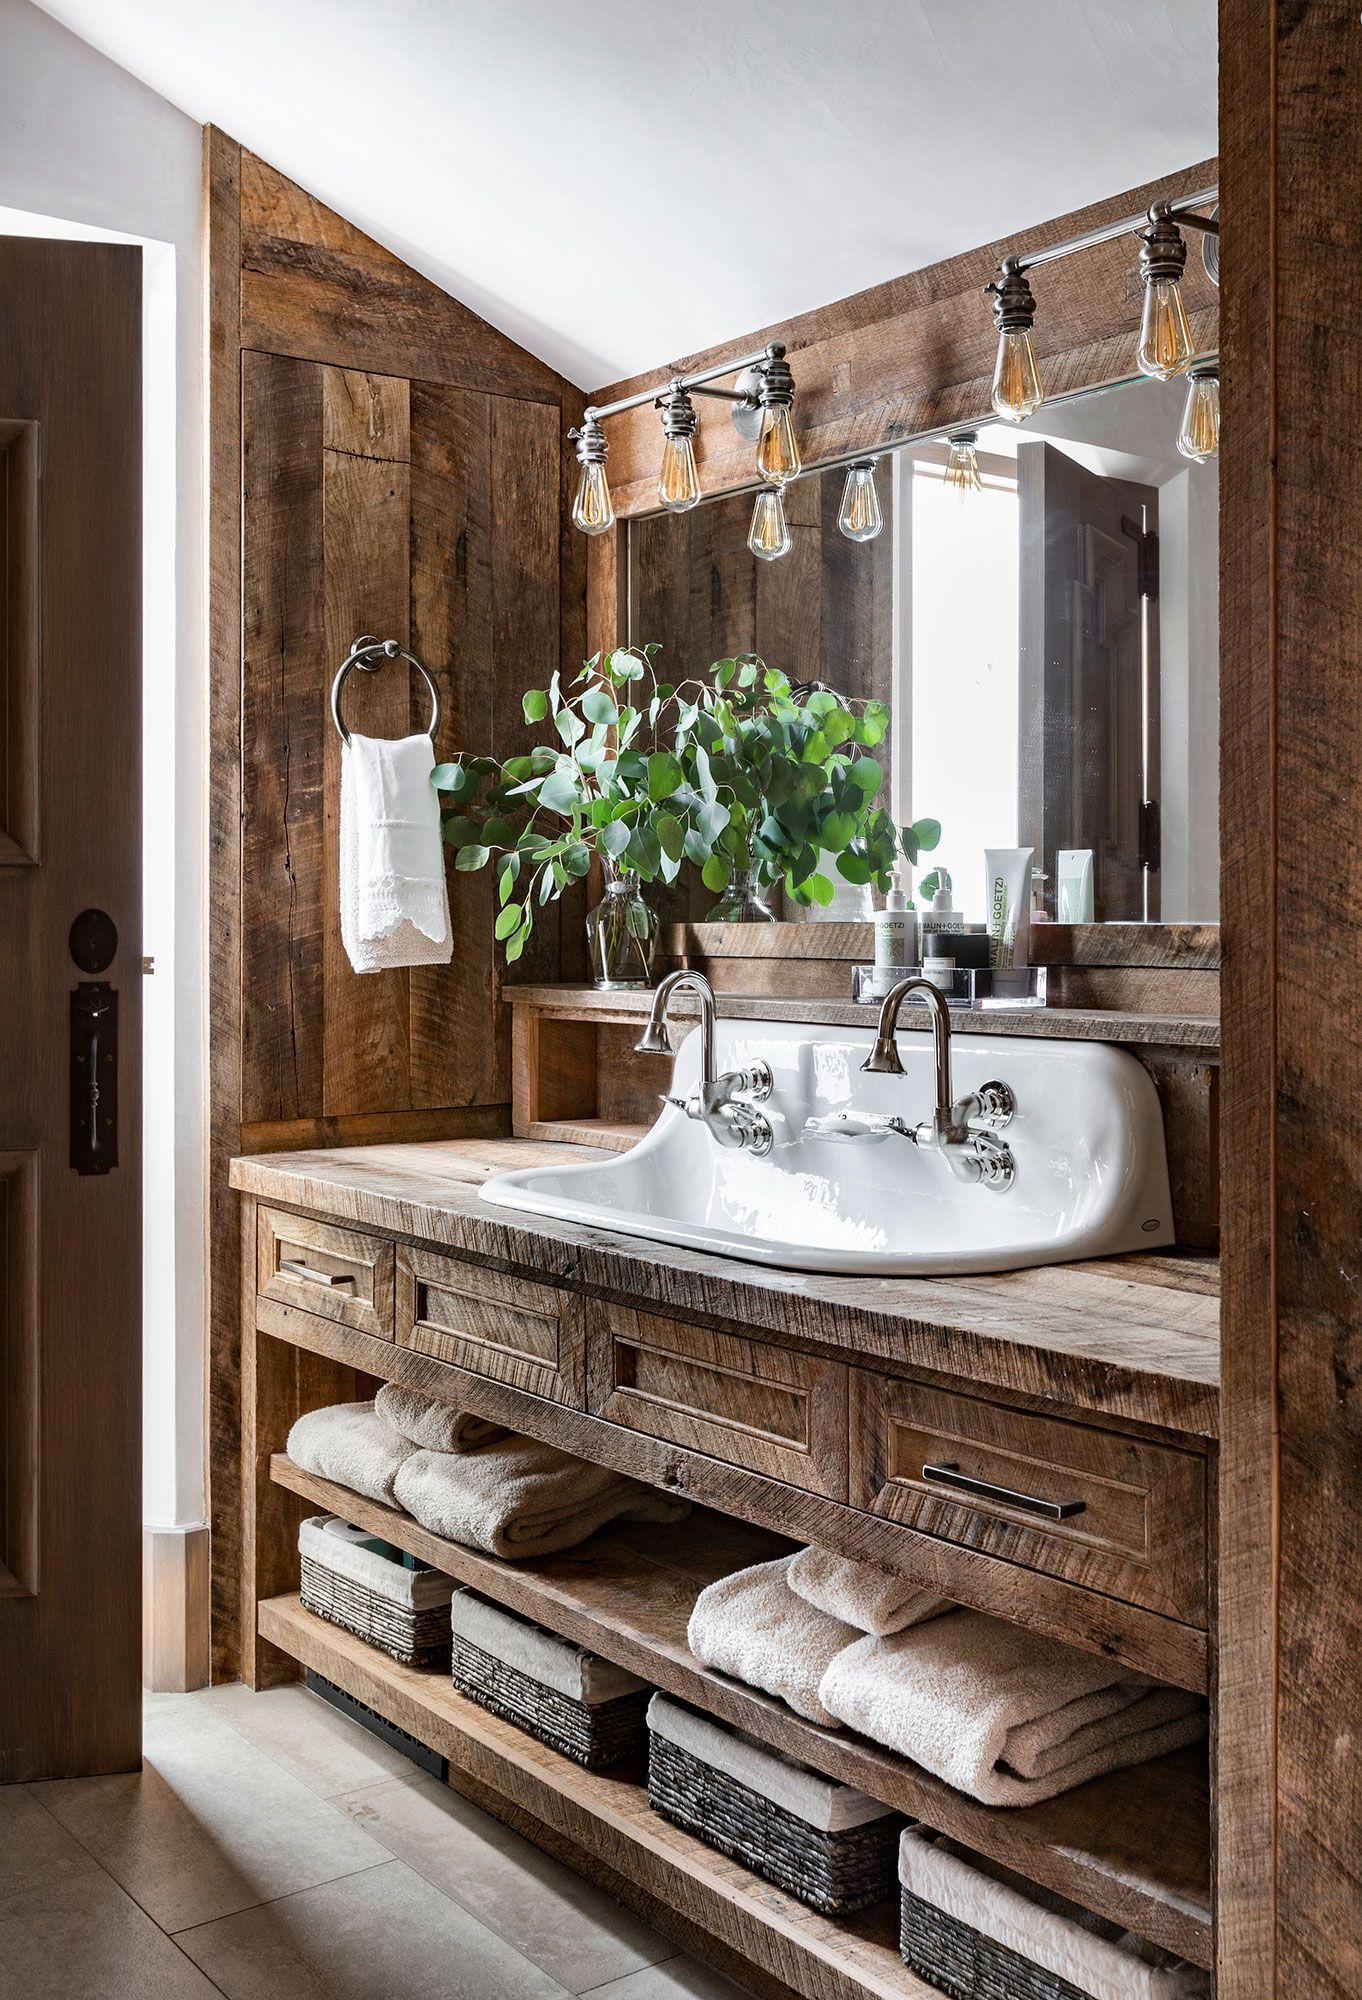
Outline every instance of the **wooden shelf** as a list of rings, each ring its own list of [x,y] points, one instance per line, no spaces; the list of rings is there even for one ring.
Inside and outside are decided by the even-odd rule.
[[[698,1508],[686,1521],[669,1527],[627,1524],[602,1532],[578,1549],[537,1562],[509,1564],[431,1534],[408,1516],[305,1472],[280,1453],[270,1461],[273,1481],[399,1546],[518,1613],[534,1619],[825,1774],[850,1783],[1023,1874],[1203,1966],[1211,1964],[1210,1811],[1206,1759],[1199,1750],[1187,1751],[1092,1782],[1045,1804],[1015,1810],[983,1807],[905,1760],[847,1732],[824,1730],[804,1722],[782,1704],[700,1665],[686,1645],[686,1626],[696,1594],[716,1578],[790,1548],[777,1534]]]
[[[896,1950],[897,1909],[893,1900],[845,1923],[828,1920],[651,1812],[639,1775],[589,1772],[458,1694],[445,1674],[402,1667],[372,1646],[305,1610],[295,1594],[262,1601],[258,1625],[262,1637],[448,1758],[484,1799],[508,1803],[669,1910],[809,2000],[940,2000],[935,1990],[910,1973]]]
[[[526,1124],[525,1135],[530,1140],[596,1148],[613,1152],[626,1152],[640,1142],[652,1128],[651,1124],[619,1121],[588,1115],[574,1118],[532,1120]]]

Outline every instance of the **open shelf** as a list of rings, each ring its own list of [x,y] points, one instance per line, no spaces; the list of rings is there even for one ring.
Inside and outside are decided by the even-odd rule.
[[[508,1803],[710,1936],[810,2000],[940,2000],[940,1996],[905,1967],[897,1950],[897,1906],[892,1900],[859,1917],[833,1922],[651,1812],[639,1774],[591,1773],[460,1695],[445,1674],[403,1667],[372,1646],[305,1610],[295,1594],[261,1602],[258,1625],[262,1637],[445,1756],[485,1796]]]
[[[527,1124],[524,1136],[532,1140],[596,1148],[616,1152],[627,1152],[642,1140],[652,1128],[648,1123],[638,1123],[584,1115],[580,1117],[532,1120]]]
[[[621,1525],[600,1533],[577,1549],[538,1561],[509,1564],[433,1535],[408,1516],[304,1471],[280,1453],[270,1461],[273,1481],[391,1542],[523,1616],[530,1617],[827,1775],[848,1782],[1026,1876],[1203,1966],[1211,1966],[1210,1815],[1207,1764],[1202,1750],[1189,1750],[1091,1782],[1052,1801],[1019,1809],[986,1808],[904,1760],[848,1732],[825,1730],[804,1722],[782,1704],[700,1665],[686,1645],[686,1627],[696,1594],[717,1577],[784,1552],[792,1545],[764,1529],[701,1508],[674,1526]],[[383,1656],[353,1641],[384,1670]]]

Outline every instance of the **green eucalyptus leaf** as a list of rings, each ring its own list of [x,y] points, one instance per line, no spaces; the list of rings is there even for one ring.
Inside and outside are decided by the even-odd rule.
[[[879,762],[871,758],[857,758],[848,768],[848,775],[865,797],[869,798],[879,789],[884,777],[883,769]]]
[[[720,894],[727,888],[730,877],[730,871],[723,861],[716,855],[712,855],[704,864],[702,870],[702,880],[707,888],[716,894]]]
[[[447,844],[458,850],[463,850],[471,846],[483,844],[483,828],[480,822],[466,816],[450,816],[445,825],[444,836]]]
[[[570,813],[578,802],[577,783],[567,771],[555,771],[545,779],[539,791],[539,802],[548,809],[563,814]]]
[[[618,719],[618,708],[605,688],[593,687],[586,692],[581,699],[582,714],[593,724],[612,726]]]
[[[668,798],[684,783],[684,774],[681,764],[674,754],[665,751],[655,753],[648,757],[647,762],[649,798],[656,803]]]
[[[686,830],[684,838],[683,849],[684,858],[697,867],[702,867],[709,857],[711,844],[702,834],[697,827],[691,827]]]
[[[463,872],[475,872],[485,866],[491,857],[489,848],[482,845],[465,845],[458,848],[455,859],[456,870]]]
[[[519,903],[513,903],[501,909],[497,916],[495,924],[495,935],[498,941],[504,941],[520,928],[522,923],[522,910]]]
[[[514,963],[519,959],[523,951],[528,934],[528,931],[519,931],[508,943],[506,949],[506,958],[509,963]]]
[[[847,882],[857,885],[863,885],[870,882],[872,871],[865,856],[852,850],[840,853],[836,860],[837,871]]]
[[[577,842],[568,847],[564,858],[564,862],[568,875],[574,878],[584,877],[589,871],[591,860],[591,850],[584,842]]]
[[[585,734],[585,725],[574,709],[564,707],[555,715],[555,724],[566,745],[570,747],[580,740]]]
[[[526,724],[533,724],[544,720],[548,711],[548,697],[546,691],[535,689],[526,692],[522,698],[522,709]]]
[[[919,851],[929,852],[935,849],[940,842],[942,829],[939,821],[929,818],[923,818],[912,823],[911,831],[915,838]]]
[[[824,852],[838,853],[845,849],[857,833],[857,822],[853,813],[834,811],[824,816],[819,833]]]
[[[815,902],[824,907],[830,904],[835,893],[834,883],[820,871],[816,871],[808,880],[807,886]]]
[[[623,853],[629,842],[629,827],[624,821],[616,819],[603,826],[598,837],[600,846],[612,859],[618,859]]]
[[[678,820],[670,814],[664,813],[658,815],[654,823],[663,854],[675,862],[679,862],[682,856],[684,847],[684,832]]]

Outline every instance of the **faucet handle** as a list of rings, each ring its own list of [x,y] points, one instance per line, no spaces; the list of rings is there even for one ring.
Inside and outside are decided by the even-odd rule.
[[[759,1101],[769,1098],[774,1088],[773,1073],[765,1061],[759,1060],[745,1068],[731,1073],[719,1081],[726,1083],[731,1094],[741,1093]]]
[[[1017,1109],[1015,1096],[1010,1087],[1002,1082],[994,1080],[982,1085],[977,1094],[977,1107],[970,1120],[970,1124],[992,1130],[1002,1129],[1011,1121]]]

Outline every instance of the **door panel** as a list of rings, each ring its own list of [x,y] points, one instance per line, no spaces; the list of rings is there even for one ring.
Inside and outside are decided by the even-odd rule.
[[[140,1759],[140,953],[140,765],[141,617],[140,252],[124,247],[0,239],[0,737],[0,1528],[0,1780],[132,1769]],[[72,1043],[72,993],[95,980],[118,996],[117,1055],[109,1041],[107,999]],[[83,970],[71,957],[72,920],[90,909],[106,912],[115,933],[107,958],[82,944]],[[79,1173],[72,1164],[76,1126],[95,1112],[99,1142]]]

